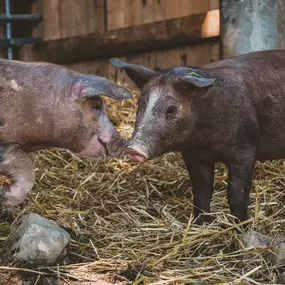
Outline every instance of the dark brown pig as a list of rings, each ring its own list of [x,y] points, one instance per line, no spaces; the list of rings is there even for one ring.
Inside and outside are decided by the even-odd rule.
[[[125,63],[117,59],[111,59],[112,64],[124,70],[141,90],[141,94],[138,104],[137,118],[134,133],[128,149],[128,155],[135,160],[141,162],[170,151],[181,151],[192,181],[194,197],[194,214],[199,224],[209,220],[209,216],[202,213],[210,213],[210,204],[213,192],[215,162],[223,162],[228,166],[229,174],[227,194],[231,213],[241,221],[247,219],[247,210],[255,160],[268,160],[285,158],[285,51],[281,50],[256,52],[216,62],[197,68],[179,67],[157,72],[149,70],[144,67]]]
[[[24,200],[26,194],[32,187],[34,183],[34,170],[30,159],[26,153],[50,147],[58,147],[68,149],[81,157],[101,157],[107,155],[117,155],[123,150],[124,142],[110,122],[104,110],[103,104],[99,95],[104,95],[116,99],[124,99],[132,97],[128,91],[104,78],[88,75],[83,75],[55,65],[44,63],[26,63],[14,61],[0,60],[0,173],[11,178],[12,184],[0,188],[0,204],[8,206],[17,204]]]

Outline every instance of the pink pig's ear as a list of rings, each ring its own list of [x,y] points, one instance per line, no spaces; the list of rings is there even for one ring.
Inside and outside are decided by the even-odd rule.
[[[148,69],[142,66],[126,63],[117,58],[113,58],[109,60],[111,64],[120,69],[124,70],[132,81],[135,83],[138,88],[142,88],[145,83],[152,77],[159,73],[156,72]]]
[[[76,78],[72,88],[72,94],[75,99],[86,99],[101,95],[109,97],[115,99],[128,99],[132,98],[130,91],[125,88],[118,85],[104,78],[95,76],[87,75],[81,75]]]

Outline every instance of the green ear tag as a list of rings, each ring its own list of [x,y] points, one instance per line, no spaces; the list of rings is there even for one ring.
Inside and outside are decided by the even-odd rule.
[[[191,72],[187,75],[198,77],[203,78],[203,76],[199,74],[198,74],[195,72]]]

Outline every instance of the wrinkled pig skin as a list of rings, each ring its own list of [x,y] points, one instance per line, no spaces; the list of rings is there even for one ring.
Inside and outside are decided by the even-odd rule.
[[[170,151],[181,151],[192,182],[194,201],[194,215],[198,224],[209,222],[210,204],[212,198],[215,166],[215,162],[222,162],[227,165],[229,170],[227,195],[231,213],[241,221],[247,220],[248,216],[247,211],[254,167],[256,160],[269,160],[285,158],[285,50],[271,50],[252,53],[208,64],[199,68],[179,67],[161,71],[152,71],[142,66],[125,63],[117,59],[111,59],[111,63],[126,72],[130,78],[141,90],[141,95],[139,99],[135,129],[127,152],[129,157],[137,161],[142,162]]]
[[[27,193],[32,187],[35,179],[32,163],[27,153],[38,150],[51,147],[58,147],[68,149],[81,157],[95,158],[109,155],[116,156],[120,154],[125,147],[126,143],[117,132],[106,115],[102,101],[99,95],[107,96],[116,99],[126,99],[131,98],[130,92],[126,89],[117,85],[106,79],[95,76],[80,74],[53,64],[43,63],[28,63],[5,60],[0,60],[0,174],[11,178],[12,184],[0,187],[0,206],[10,206],[18,204],[24,200]]]

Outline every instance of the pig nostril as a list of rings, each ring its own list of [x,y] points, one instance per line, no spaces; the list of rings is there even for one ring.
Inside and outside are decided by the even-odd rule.
[[[126,150],[127,155],[132,159],[134,159],[138,161],[143,162],[147,160],[148,158],[146,154],[140,151],[135,149],[132,147],[128,147]]]
[[[107,146],[107,144],[99,137],[98,136],[98,140],[104,148],[106,153],[107,156],[109,153]]]

